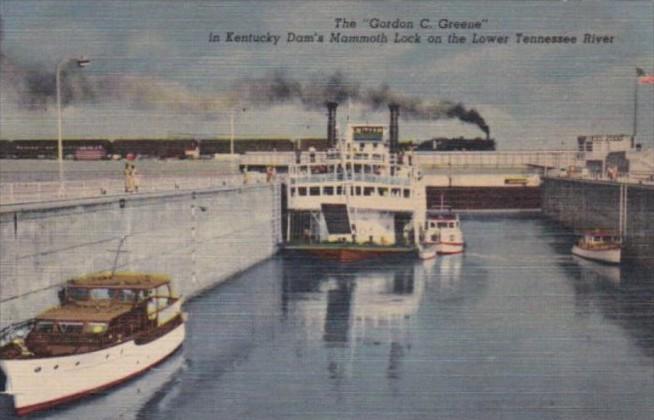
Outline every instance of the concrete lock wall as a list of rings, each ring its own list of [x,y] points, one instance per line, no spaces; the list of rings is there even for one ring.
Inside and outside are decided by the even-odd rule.
[[[172,275],[174,289],[187,297],[218,283],[275,253],[280,237],[279,185],[254,185],[239,188],[131,196],[109,199],[96,199],[44,206],[35,206],[4,210],[0,215],[2,245],[0,252],[0,327],[28,318],[57,303],[57,289],[69,278],[93,272],[111,269],[117,255],[117,270],[156,272]],[[121,238],[127,235],[120,253],[116,252]]]
[[[545,178],[542,187],[542,197],[543,213],[558,220],[564,224],[575,229],[587,229],[602,228],[618,230],[620,217],[620,185],[616,183],[597,181],[551,178]],[[654,266],[654,187],[645,185],[627,184],[627,225],[624,237],[624,245],[623,256],[624,261],[633,261],[644,266]]]

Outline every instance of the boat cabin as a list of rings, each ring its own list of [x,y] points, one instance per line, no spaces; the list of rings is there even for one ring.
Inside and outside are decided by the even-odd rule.
[[[600,230],[593,230],[584,233],[580,239],[578,245],[585,249],[619,248],[621,243],[620,235],[617,232]]]
[[[181,323],[180,310],[181,300],[172,293],[169,276],[133,273],[99,273],[67,281],[65,287],[59,292],[60,305],[46,310],[32,320],[31,328],[23,339],[0,348],[0,357],[5,358],[13,354],[17,357],[44,357],[83,353],[93,351],[135,338],[145,339],[159,328],[177,317]]]
[[[425,223],[423,236],[425,241],[428,243],[436,243],[445,240],[452,242],[462,242],[461,233],[461,227],[460,220],[457,214],[452,212],[450,208],[443,207],[439,210],[433,210],[427,216]]]

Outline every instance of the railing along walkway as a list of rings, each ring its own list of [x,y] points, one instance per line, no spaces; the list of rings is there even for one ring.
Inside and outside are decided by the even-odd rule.
[[[127,194],[124,181],[119,179],[99,179],[95,180],[52,182],[20,182],[0,183],[0,205],[41,202],[56,200],[99,197],[109,195]],[[230,175],[214,177],[156,177],[150,178],[142,177],[138,182],[138,190],[129,194],[184,190],[214,188],[241,185],[245,182],[255,183],[266,182],[261,176],[248,174],[247,178],[242,175]]]

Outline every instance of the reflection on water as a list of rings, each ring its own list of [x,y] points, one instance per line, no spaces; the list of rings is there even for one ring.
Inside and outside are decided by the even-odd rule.
[[[302,272],[297,265],[302,263],[297,260],[284,261],[285,273],[282,300],[282,309],[285,316],[302,325],[308,346],[323,346],[327,351],[327,372],[331,379],[345,378],[352,370],[358,346],[374,346],[386,348],[387,358],[385,365],[388,378],[396,378],[400,375],[402,358],[411,350],[411,328],[412,316],[417,312],[424,292],[425,274],[423,267],[411,261],[389,265],[383,264],[379,266],[359,265],[342,266],[318,261],[311,265],[312,276],[299,276],[293,273]]]
[[[439,271],[442,279],[443,278],[454,282],[460,279],[464,255],[465,254],[458,254],[454,255],[451,255],[440,258],[439,263],[440,261]]]
[[[620,286],[621,280],[621,267],[618,265],[610,265],[592,261],[573,255],[572,256],[573,261],[581,268],[579,273],[582,281],[587,283],[596,282],[607,282],[612,284],[615,286]]]
[[[332,287],[326,293],[327,304],[325,318],[323,340],[330,345],[345,345],[348,340],[348,336],[350,321],[350,317],[353,283],[347,279],[336,279]]]

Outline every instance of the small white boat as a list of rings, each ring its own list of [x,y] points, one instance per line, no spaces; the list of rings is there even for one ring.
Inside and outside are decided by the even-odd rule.
[[[572,247],[572,254],[577,256],[596,261],[612,264],[619,264],[621,260],[621,242],[620,238],[615,232],[603,230],[593,230],[584,233],[581,239]]]
[[[438,253],[443,255],[452,254],[458,254],[463,252],[465,245],[458,215],[451,212],[441,213],[427,216],[424,245],[435,245]]]

